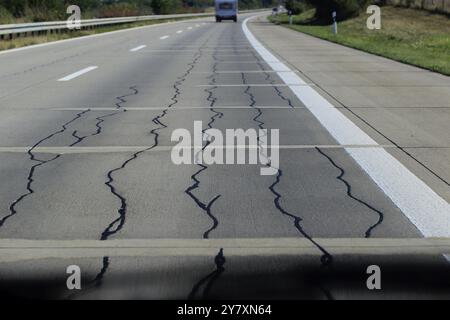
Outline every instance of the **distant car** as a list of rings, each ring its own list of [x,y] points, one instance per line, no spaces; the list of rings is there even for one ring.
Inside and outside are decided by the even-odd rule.
[[[272,14],[277,14],[278,12],[278,8],[276,7],[275,6],[272,10]]]
[[[237,22],[238,5],[237,0],[215,0],[215,12],[216,22],[220,22],[223,20],[232,20],[235,22]]]

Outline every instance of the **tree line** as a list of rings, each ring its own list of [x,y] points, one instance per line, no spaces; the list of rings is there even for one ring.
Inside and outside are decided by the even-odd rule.
[[[376,0],[286,0],[285,3],[286,9],[291,11],[294,14],[298,14],[308,9],[315,8],[315,13],[314,22],[318,24],[328,24],[332,23],[332,11],[336,12],[338,21],[347,19],[359,15],[370,3],[382,3],[382,1]]]
[[[98,18],[120,16],[155,14],[187,13],[194,12],[204,12],[205,9],[214,6],[214,0],[69,0],[2,0],[0,3],[0,23],[14,22],[11,20],[38,21],[59,20],[63,19],[67,16],[65,11],[68,5],[76,4],[82,9],[83,18]],[[239,9],[252,9],[271,6],[278,0],[239,0]]]

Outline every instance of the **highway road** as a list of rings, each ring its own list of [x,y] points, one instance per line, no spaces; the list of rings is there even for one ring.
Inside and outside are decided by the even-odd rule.
[[[429,254],[426,249],[405,253],[406,239],[450,238],[449,144],[450,78],[328,43],[267,23],[262,16],[240,15],[238,23],[216,23],[207,18],[151,26],[0,53],[0,294],[4,297],[29,297],[67,299],[204,299],[239,298],[306,299],[450,298],[449,263],[441,252]],[[202,121],[203,129],[279,129],[279,164],[274,175],[260,175],[261,164],[174,164],[170,155],[177,142],[170,138],[176,129],[185,129],[194,134],[194,121]],[[381,290],[367,290],[367,266],[380,265],[383,282]],[[66,267],[73,264],[81,267],[82,290],[68,290]],[[396,247],[391,252],[383,250],[383,240]],[[359,253],[351,251],[360,245]]]

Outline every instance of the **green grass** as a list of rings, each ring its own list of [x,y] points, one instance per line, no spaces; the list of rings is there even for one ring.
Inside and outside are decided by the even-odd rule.
[[[367,14],[363,13],[358,17],[338,23],[338,34],[334,35],[330,26],[313,25],[314,8],[294,17],[292,26],[288,24],[288,18],[285,14],[268,18],[273,22],[298,31],[354,48],[441,73],[450,76],[450,17],[420,10],[385,6],[381,8],[381,30],[367,30],[366,25]]]
[[[95,29],[89,30],[72,31],[68,31],[58,34],[52,34],[40,36],[33,36],[21,37],[15,38],[11,40],[0,40],[0,51],[33,45],[43,43],[50,42],[72,38],[108,32],[119,30],[144,26],[148,25],[159,24],[165,23],[173,21],[186,20],[195,19],[196,17],[191,18],[181,18],[158,20],[153,20],[138,22],[109,26],[99,27]]]

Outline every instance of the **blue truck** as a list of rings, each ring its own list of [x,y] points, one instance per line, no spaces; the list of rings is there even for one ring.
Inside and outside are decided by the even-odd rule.
[[[216,22],[220,22],[223,20],[232,20],[237,23],[238,4],[237,0],[215,0],[215,12]]]

